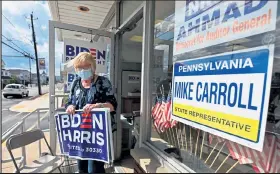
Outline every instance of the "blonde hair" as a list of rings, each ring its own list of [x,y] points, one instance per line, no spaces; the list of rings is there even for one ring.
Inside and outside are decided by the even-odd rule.
[[[67,63],[68,67],[74,66],[73,67],[76,69],[79,65],[83,63],[87,63],[90,64],[92,69],[95,70],[96,70],[96,61],[94,57],[88,52],[80,52],[75,58],[71,60]]]

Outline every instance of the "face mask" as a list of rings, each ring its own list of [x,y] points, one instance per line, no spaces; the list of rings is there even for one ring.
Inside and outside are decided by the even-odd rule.
[[[82,80],[87,80],[91,77],[93,76],[92,70],[90,69],[83,69],[79,71],[78,70],[77,75],[81,77]]]

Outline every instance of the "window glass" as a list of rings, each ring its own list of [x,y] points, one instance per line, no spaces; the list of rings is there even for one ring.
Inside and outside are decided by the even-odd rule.
[[[121,26],[123,22],[128,19],[129,16],[144,2],[141,0],[138,1],[121,1],[120,4],[120,24]]]
[[[15,88],[14,85],[7,85],[6,88]]]
[[[244,37],[223,43],[205,47],[174,56],[173,55],[174,24],[175,16],[175,1],[156,1],[155,11],[154,52],[152,71],[153,90],[151,94],[153,99],[151,122],[151,133],[150,142],[167,156],[176,161],[178,165],[187,166],[196,172],[214,172],[223,173],[227,172],[232,173],[255,173],[264,172],[271,173],[280,171],[275,165],[280,158],[280,155],[276,155],[268,156],[271,154],[280,153],[280,118],[280,43],[279,32],[280,22],[278,22],[280,18],[280,3],[278,3],[276,30],[247,37]],[[265,137],[264,149],[262,153],[253,150],[211,134],[179,122],[173,120],[169,118],[167,107],[171,98],[170,96],[172,85],[172,66],[175,61],[190,59],[195,59],[208,56],[266,45],[269,44],[275,44],[273,66],[273,72],[271,84],[268,108],[268,114]],[[163,115],[155,109],[160,101],[164,101],[166,107],[162,107]],[[165,118],[170,120],[169,124],[162,124],[158,121],[161,116],[165,116]],[[238,159],[238,155],[244,157]],[[269,168],[265,169],[266,164]]]

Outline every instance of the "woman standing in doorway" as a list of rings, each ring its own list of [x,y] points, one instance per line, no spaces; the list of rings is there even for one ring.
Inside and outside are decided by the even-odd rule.
[[[78,77],[73,81],[67,104],[66,105],[66,112],[70,114],[74,114],[76,110],[82,109],[85,113],[89,113],[92,109],[97,108],[110,108],[111,116],[115,113],[117,106],[117,102],[113,92],[112,87],[110,81],[106,78],[95,74],[96,66],[96,62],[94,58],[90,53],[86,52],[80,52],[72,61],[71,59],[70,65],[74,65],[73,66]],[[105,173],[104,163],[103,162],[88,160],[78,160],[78,165],[79,173]]]

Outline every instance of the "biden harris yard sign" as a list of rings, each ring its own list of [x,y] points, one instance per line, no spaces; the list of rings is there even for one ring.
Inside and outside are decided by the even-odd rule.
[[[108,163],[113,159],[112,153],[113,153],[112,139],[110,114],[108,109],[95,109],[88,114],[86,114],[80,111],[77,112],[73,115],[65,114],[59,114],[55,116],[57,132],[58,137],[60,145],[61,153],[77,159],[92,160],[100,161]]]
[[[267,45],[243,50],[195,59],[175,62],[174,66],[172,100],[172,118],[186,124],[224,138],[254,149],[262,152],[267,118],[270,90],[273,62],[274,45]]]

